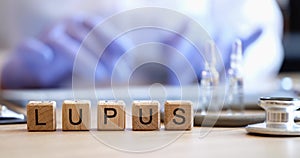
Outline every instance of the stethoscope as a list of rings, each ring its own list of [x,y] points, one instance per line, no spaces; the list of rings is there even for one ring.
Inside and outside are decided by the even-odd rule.
[[[265,122],[256,124],[248,125],[246,128],[247,132],[254,134],[274,135],[285,136],[300,136],[300,125],[296,124],[294,120],[299,115],[299,111],[295,111],[300,108],[300,100],[296,99],[297,98],[279,97],[261,97],[259,101],[259,106],[263,108],[265,110],[266,114],[266,118]]]

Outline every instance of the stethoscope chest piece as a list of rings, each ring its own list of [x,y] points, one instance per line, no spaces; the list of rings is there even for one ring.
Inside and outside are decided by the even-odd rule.
[[[248,133],[260,134],[269,135],[290,136],[300,136],[300,126],[294,122],[297,113],[296,110],[300,108],[300,100],[294,98],[278,97],[262,97],[259,101],[259,106],[261,106],[266,112],[266,119],[264,123],[255,124],[246,126],[246,129]]]

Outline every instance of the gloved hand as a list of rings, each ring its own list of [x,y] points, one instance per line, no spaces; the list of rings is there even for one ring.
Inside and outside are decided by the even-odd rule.
[[[209,17],[212,21],[215,33],[212,33],[221,51],[226,52],[225,49],[229,50],[232,40],[237,37],[242,39],[243,50],[244,54],[243,64],[244,78],[244,84],[245,92],[258,93],[260,90],[267,91],[274,88],[274,79],[277,75],[283,59],[283,54],[282,39],[281,39],[283,28],[283,19],[278,5],[276,1],[270,0],[261,1],[259,0],[245,0],[241,1],[227,0],[220,1],[216,0],[211,0],[211,12]],[[224,62],[228,61],[229,56],[224,54]],[[257,87],[257,85],[261,85],[263,82],[264,86]]]
[[[65,81],[71,81],[73,66],[75,57],[81,45],[81,43],[92,28],[102,20],[98,18],[76,17],[75,18],[67,19],[51,27],[43,32],[36,38],[31,38],[26,40],[18,46],[8,60],[3,69],[2,74],[2,88],[31,88],[42,87],[46,88],[57,87]],[[101,83],[107,81],[110,77],[111,70],[116,60],[126,49],[124,45],[120,44],[118,40],[116,40],[109,45],[102,56],[96,69],[96,81]],[[97,54],[93,47],[93,43],[85,43],[81,46],[86,50],[86,55],[96,58]],[[102,32],[98,32],[95,36],[99,41],[104,40],[107,38],[104,31]],[[84,74],[75,74],[83,77],[84,77]],[[84,69],[78,73],[84,73]]]
[[[174,69],[178,69],[181,73],[178,75],[184,76],[180,82],[172,72],[169,76],[169,83],[173,85],[186,84],[190,84],[197,81],[200,81],[201,77],[201,71],[203,70],[205,62],[210,62],[211,59],[206,59],[211,56],[207,54],[212,52],[204,52],[206,49],[198,50],[188,41],[184,39],[180,36],[175,34],[167,41],[163,42],[174,47],[180,52],[182,56],[176,55],[169,56],[171,64]],[[262,33],[262,28],[258,27],[251,31],[253,32],[249,36],[245,37],[241,36],[237,34],[232,34],[227,40],[221,39],[225,36],[223,35],[214,36],[215,47],[220,51],[214,53],[221,53],[215,55],[217,59],[213,59],[219,61],[219,63],[216,63],[216,69],[218,69],[219,73],[227,73],[225,72],[221,72],[221,66],[224,66],[225,71],[229,69],[230,61],[230,55],[232,51],[232,44],[236,39],[240,39],[242,43],[242,49],[245,53],[249,46],[254,45],[257,40],[261,37]],[[189,65],[181,63],[185,57],[191,67],[198,78],[199,79],[192,78],[192,73],[189,69]],[[186,33],[187,29],[182,33]],[[218,60],[222,59],[222,63]],[[221,78],[221,80],[225,80],[225,78]]]
[[[137,61],[141,58],[153,57],[154,53],[163,63],[167,63],[170,67],[168,71],[164,72],[163,77],[167,77],[167,83],[172,84],[180,84],[176,75],[184,76],[180,79],[181,84],[186,84],[197,81],[186,74],[191,74],[191,70],[186,69],[188,65],[186,63],[190,64],[199,78],[203,65],[203,61],[202,57],[196,49],[187,41],[183,39],[180,35],[167,33],[151,29],[135,30],[126,34],[129,38],[123,37],[117,39],[110,44],[105,51],[96,67],[88,67],[90,61],[98,60],[99,51],[97,45],[112,38],[110,32],[117,26],[113,26],[108,30],[99,28],[90,35],[92,40],[85,42],[81,45],[87,34],[102,20],[97,18],[83,17],[76,17],[71,19],[67,19],[42,32],[37,38],[28,39],[17,48],[8,61],[3,70],[2,75],[2,87],[7,88],[58,87],[65,81],[70,81],[71,76],[90,77],[85,75],[87,71],[94,71],[96,83],[105,84],[110,82],[112,75],[112,71],[115,67],[117,61],[124,53],[138,44],[145,42],[162,42],[179,50],[180,54],[167,53],[169,49],[165,51],[157,49],[149,50],[143,50],[138,57],[136,56],[131,57],[132,61],[126,61],[121,68],[123,76],[131,75],[132,70],[130,64]],[[254,21],[252,26],[250,24],[245,35],[243,31],[237,31],[240,27],[244,29],[244,25],[237,25],[238,23],[227,24],[227,21],[224,21],[222,16],[215,16],[219,18],[220,22],[217,20],[214,30],[220,30],[213,33],[212,34],[222,55],[225,66],[229,65],[229,55],[231,51],[231,44],[237,38],[241,38],[245,52],[250,52],[245,56],[249,56],[245,64],[248,72],[253,68],[252,62],[256,60],[251,54],[256,54],[260,53],[257,49],[266,48],[270,44],[277,45],[276,41],[269,42],[269,39],[277,39],[273,33],[267,30],[266,24]],[[83,67],[73,74],[74,60],[79,50],[89,60],[79,60],[79,64]],[[181,21],[173,25],[179,25],[182,29],[180,33],[185,33],[192,34],[186,25],[187,21]],[[157,72],[145,71],[141,70],[140,76],[147,76],[142,79],[143,81],[155,76]],[[265,51],[264,54],[281,54],[275,47],[269,51]],[[271,74],[275,68],[272,68],[272,72],[268,73],[261,71],[263,73],[257,73],[253,71],[250,76],[257,76],[263,74]],[[122,78],[115,77],[114,80],[119,79],[120,82],[128,82]],[[264,60],[265,67],[272,65],[270,60],[267,65]],[[131,33],[135,34],[139,38],[130,38],[136,36],[130,36]],[[260,65],[254,70],[258,72]],[[183,63],[183,57],[188,61]],[[178,70],[176,74],[171,69]],[[229,18],[235,16],[225,16]],[[249,51],[248,46],[252,46]],[[154,67],[155,71],[159,68]],[[239,19],[243,19],[242,15]],[[126,69],[130,71],[122,71]],[[229,11],[232,8],[228,7]]]

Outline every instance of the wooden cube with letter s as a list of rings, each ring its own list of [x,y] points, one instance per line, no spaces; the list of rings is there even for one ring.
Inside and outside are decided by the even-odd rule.
[[[193,110],[192,103],[189,101],[177,100],[179,101],[173,100],[175,101],[166,101],[164,111],[165,109],[164,119],[164,123],[166,131],[167,130],[189,130],[192,128],[193,124]]]

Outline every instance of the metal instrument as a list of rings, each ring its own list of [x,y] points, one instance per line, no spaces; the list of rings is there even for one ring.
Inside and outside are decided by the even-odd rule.
[[[259,106],[261,106],[266,112],[266,119],[264,123],[249,125],[246,128],[247,132],[251,133],[260,134],[271,135],[292,136],[300,136],[300,126],[294,121],[298,113],[296,110],[300,108],[300,100],[296,99],[297,98],[277,97],[262,97],[259,102]]]

